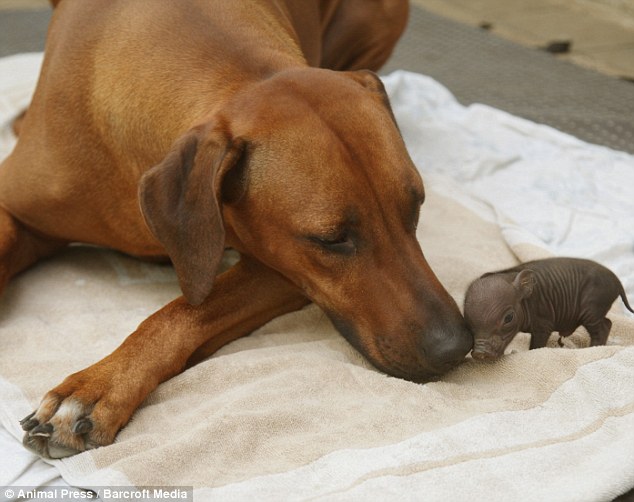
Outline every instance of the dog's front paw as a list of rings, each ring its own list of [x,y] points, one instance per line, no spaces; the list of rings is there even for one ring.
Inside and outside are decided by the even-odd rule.
[[[91,437],[91,433],[94,428],[94,424],[90,417],[90,406],[73,399],[61,399],[49,392],[36,411],[26,417],[20,422],[25,433],[23,443],[26,447],[40,456],[53,459],[66,457],[100,445]]]
[[[70,456],[83,451],[112,443],[119,429],[127,422],[129,415],[125,411],[127,407],[122,405],[120,397],[109,385],[91,371],[93,367],[69,377],[59,386],[46,394],[37,409],[20,422],[25,434],[22,442],[28,449],[43,457],[55,459]],[[118,401],[119,406],[114,405]]]

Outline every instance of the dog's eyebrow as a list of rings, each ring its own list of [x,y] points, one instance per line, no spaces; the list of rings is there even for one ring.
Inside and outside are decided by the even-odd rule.
[[[306,233],[315,235],[330,236],[334,237],[340,234],[352,232],[358,225],[360,219],[358,211],[353,207],[346,207],[338,217],[326,217],[321,221],[313,221],[311,225],[312,229],[307,231]]]
[[[360,219],[358,211],[353,207],[347,207],[340,218],[334,222],[332,222],[336,224],[329,226],[335,232],[348,232],[358,226]]]

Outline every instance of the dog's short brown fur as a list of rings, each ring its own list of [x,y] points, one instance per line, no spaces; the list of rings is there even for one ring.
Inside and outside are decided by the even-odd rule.
[[[180,0],[172,3],[147,0],[62,0],[52,18],[43,68],[33,101],[22,123],[17,147],[0,169],[0,278],[4,283],[16,273],[74,241],[97,244],[149,259],[168,255],[175,267],[184,295],[151,316],[110,356],[71,376],[47,394],[34,414],[23,420],[26,445],[43,456],[59,457],[110,443],[146,396],[161,382],[273,318],[313,301],[324,309],[340,332],[377,367],[400,378],[423,379],[442,373],[462,360],[472,342],[456,305],[427,265],[414,234],[424,193],[422,182],[404,147],[380,80],[372,73],[385,62],[404,27],[407,15],[406,0]],[[224,247],[236,248],[243,258],[236,266],[215,277]]]

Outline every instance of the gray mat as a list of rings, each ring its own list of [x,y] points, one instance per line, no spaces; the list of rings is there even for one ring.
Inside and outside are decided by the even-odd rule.
[[[24,11],[0,10],[0,57],[23,52],[34,52],[43,50],[47,30],[52,11],[48,9],[40,10],[28,10]]]
[[[481,102],[540,123],[548,124],[587,141],[634,153],[634,84],[597,73],[557,59],[549,54],[521,46],[499,38],[485,31],[448,20],[412,5],[409,27],[390,61],[382,73],[401,68],[429,75],[447,86],[463,104]],[[47,23],[50,18],[50,10],[30,11],[0,11],[0,56],[21,52],[43,49]]]

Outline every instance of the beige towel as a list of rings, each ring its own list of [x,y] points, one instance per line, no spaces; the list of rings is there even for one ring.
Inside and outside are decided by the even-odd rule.
[[[506,356],[494,363],[467,361],[438,382],[421,385],[386,376],[369,365],[336,331],[318,308],[312,306],[277,319],[252,334],[221,349],[216,355],[165,383],[149,396],[112,445],[53,462],[68,483],[83,487],[193,485],[196,500],[513,500],[558,501],[608,500],[634,486],[634,321],[617,313],[610,314],[615,325],[607,347],[587,348],[587,335],[580,331],[567,341],[567,347],[528,351],[528,335],[518,335]],[[26,272],[14,280],[0,302],[0,419],[14,436],[21,437],[18,421],[35,407],[41,395],[71,373],[89,365],[112,351],[146,316],[179,294],[174,275],[170,267],[146,264],[106,250],[76,246]],[[467,284],[481,273],[548,253],[541,248],[521,243],[511,249],[501,235],[499,226],[437,191],[431,176],[418,234],[427,260],[460,305]]]
[[[223,500],[249,496],[269,500],[319,497],[359,500],[392,494],[427,493],[425,500],[443,500],[446,494],[492,500],[540,500],[583,500],[584,493],[610,497],[634,481],[634,415],[634,347],[634,323],[616,315],[610,346],[590,349],[550,348],[527,352],[528,337],[520,335],[511,348],[518,351],[491,365],[469,361],[438,382],[420,386],[378,373],[338,335],[317,307],[311,306],[283,317],[223,349],[215,356],[160,386],[146,401],[113,445],[56,462],[67,482],[85,487],[111,485],[192,485],[198,490],[209,489]],[[13,420],[11,432],[18,434],[17,420],[30,411],[44,392],[67,376],[109,353],[147,315],[178,293],[172,269],[138,262],[112,252],[88,248],[73,248],[16,279],[3,299],[1,310],[3,405]],[[431,191],[423,212],[419,234],[430,263],[458,300],[469,281],[487,269],[514,264],[514,257],[500,237],[499,230],[456,203]],[[578,335],[580,346],[588,343],[583,335]]]

